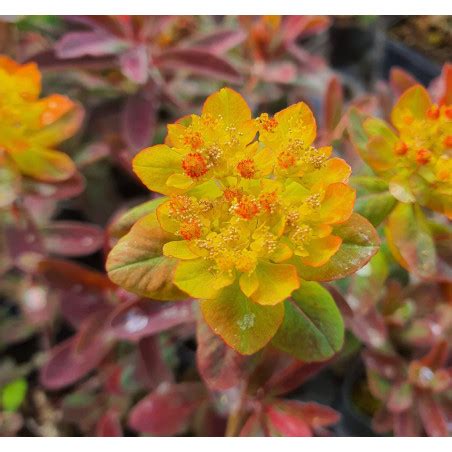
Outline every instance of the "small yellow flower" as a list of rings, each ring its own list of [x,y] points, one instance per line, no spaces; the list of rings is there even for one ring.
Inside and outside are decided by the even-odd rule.
[[[150,189],[168,195],[169,199],[157,208],[157,218],[163,230],[177,238],[165,244],[162,251],[165,255],[180,260],[174,276],[174,284],[191,296],[204,299],[215,299],[224,288],[238,282],[242,292],[254,302],[264,305],[274,305],[282,302],[301,284],[292,258],[300,259],[304,265],[315,267],[324,265],[339,249],[343,240],[333,234],[333,225],[345,222],[352,213],[356,193],[346,184],[351,170],[343,160],[330,157],[331,147],[317,148],[312,145],[316,136],[316,124],[312,112],[303,102],[277,113],[272,119],[265,113],[254,121],[245,100],[237,93],[226,88],[208,97],[200,116],[193,115],[169,126],[166,144],[145,149],[138,154],[133,163],[136,173]]]
[[[416,202],[431,209],[452,217],[452,105],[434,105],[427,92],[421,85],[415,85],[407,90],[400,98],[392,111],[391,120],[395,130],[383,121],[373,118],[365,119],[363,126],[369,138],[364,157],[376,173],[389,182],[391,191],[396,198],[403,202]]]
[[[45,182],[56,182],[65,180],[72,176],[76,170],[74,163],[67,155],[54,149],[55,145],[74,134],[80,124],[82,113],[80,108],[65,96],[55,94],[39,99],[41,88],[41,76],[36,64],[32,63],[21,65],[5,56],[0,56],[0,152],[3,156],[2,161],[19,173]]]

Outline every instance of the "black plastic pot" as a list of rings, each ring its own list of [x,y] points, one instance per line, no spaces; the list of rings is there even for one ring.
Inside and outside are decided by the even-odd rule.
[[[339,436],[366,437],[372,437],[379,436],[372,430],[371,423],[371,418],[361,411],[353,402],[352,394],[354,389],[359,382],[366,378],[364,368],[362,362],[359,360],[352,366],[350,371],[345,376],[344,381],[342,386],[340,406],[338,408],[342,415],[340,423],[336,429],[336,431]]]
[[[441,74],[441,67],[436,63],[414,50],[408,47],[402,43],[390,38],[386,38],[385,40],[383,64],[383,74],[384,78],[388,78],[390,69],[395,66],[401,67],[413,75],[420,82],[425,85],[427,85],[435,78]]]

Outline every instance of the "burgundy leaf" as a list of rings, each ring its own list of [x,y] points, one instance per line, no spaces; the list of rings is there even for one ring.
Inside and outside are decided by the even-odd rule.
[[[325,30],[330,26],[331,20],[326,16],[298,16],[292,15],[286,17],[282,27],[281,26],[282,39],[285,44],[290,44],[298,38],[307,37]]]
[[[40,381],[43,386],[51,390],[56,390],[70,385],[74,383],[96,368],[109,351],[111,342],[103,335],[99,335],[96,340],[83,349],[77,352],[75,348],[77,341],[77,335],[59,344],[50,351],[50,355],[46,363],[40,373]]]
[[[26,188],[26,193],[31,197],[37,197],[45,199],[60,200],[77,196],[82,193],[85,187],[85,178],[77,171],[71,178],[65,181],[57,183],[52,183],[52,184],[29,179],[25,180]]]
[[[418,410],[425,430],[428,436],[435,437],[443,437],[448,436],[448,428],[445,414],[439,403],[435,400],[431,394],[424,392],[418,397]]]
[[[196,359],[199,372],[208,387],[212,390],[225,390],[238,385],[247,378],[254,365],[254,360],[247,356],[241,355],[226,345],[210,328],[200,317],[197,323],[197,352]]]
[[[412,75],[403,69],[398,67],[392,67],[390,71],[389,80],[390,85],[396,97],[400,97],[407,89],[419,83]]]
[[[61,309],[64,317],[68,321],[76,328],[89,316],[98,311],[103,311],[108,305],[106,298],[107,292],[113,290],[114,286],[104,274],[90,270],[71,262],[55,259],[47,259],[40,262],[38,267],[38,271],[47,282],[51,288],[57,292],[60,296]]]
[[[419,360],[419,363],[427,367],[435,370],[442,367],[446,364],[448,355],[448,344],[446,340],[443,340],[432,347],[429,353]]]
[[[120,57],[120,65],[122,73],[133,82],[142,85],[148,80],[149,60],[146,46],[136,46],[121,54]]]
[[[156,126],[158,103],[153,95],[147,90],[140,90],[135,94],[128,97],[125,104],[122,114],[122,134],[129,149],[130,159],[137,153],[144,148],[151,145],[154,135]]]
[[[272,435],[273,436],[296,437],[308,437],[313,436],[312,430],[306,421],[302,418],[298,416],[291,411],[287,411],[282,403],[267,406],[265,411],[269,429]]]
[[[378,311],[375,306],[371,306],[363,315],[355,315],[349,325],[354,334],[366,344],[372,347],[379,348],[387,341],[388,333],[384,318]]]
[[[323,108],[324,126],[329,132],[333,132],[337,125],[338,125],[342,115],[344,99],[342,84],[337,76],[333,76],[329,81],[324,99]]]
[[[50,224],[41,229],[45,247],[49,253],[67,257],[82,256],[92,254],[101,248],[104,239],[103,235],[103,231],[100,227],[81,222],[69,221],[58,221]]]
[[[244,41],[247,35],[241,30],[231,30],[225,29],[223,30],[217,30],[204,36],[198,38],[191,42],[191,47],[195,47],[215,54],[220,54],[224,53],[238,45]]]
[[[162,69],[186,69],[199,74],[213,77],[233,83],[239,83],[241,79],[240,73],[226,60],[212,53],[198,49],[188,49],[181,48],[164,51],[155,59],[155,64]]]
[[[277,402],[274,406],[299,418],[304,420],[308,425],[314,429],[324,427],[330,426],[337,423],[340,419],[339,413],[330,407],[313,402],[302,402],[293,400],[288,400],[281,402]]]
[[[264,389],[266,393],[270,393],[273,395],[281,395],[292,391],[311,378],[320,372],[323,368],[329,364],[331,360],[315,363],[304,363],[300,361],[292,360],[290,365],[280,371],[275,373],[265,384]]]
[[[164,383],[133,407],[129,419],[129,424],[131,428],[141,433],[146,433],[158,436],[169,436],[183,433],[186,429],[194,412],[204,400],[206,396],[202,385],[195,383],[183,383],[172,385]]]
[[[410,410],[397,414],[393,415],[394,435],[400,437],[415,437],[420,436],[420,430],[418,422],[415,413]]]
[[[123,29],[120,21],[111,16],[101,15],[96,16],[92,15],[73,15],[71,16],[63,16],[66,21],[78,24],[81,24],[98,31],[102,31],[106,33],[115,35],[119,37],[123,36]]]
[[[96,429],[96,436],[101,437],[122,437],[123,433],[122,428],[120,423],[119,414],[114,410],[108,410],[99,420]]]
[[[153,389],[163,382],[168,382],[173,383],[174,377],[169,367],[163,358],[159,339],[160,338],[153,336],[143,338],[139,342],[139,366],[138,373],[143,374],[146,385],[149,389]]]
[[[47,50],[34,55],[28,60],[26,62],[31,61],[35,62],[41,70],[66,71],[69,69],[75,69],[79,70],[83,69],[102,70],[115,67],[117,64],[117,57],[113,55],[100,57],[85,56],[78,58],[62,59],[58,58],[53,50]]]
[[[403,361],[397,355],[387,355],[367,348],[363,353],[363,359],[367,368],[373,370],[383,377],[390,380],[403,379],[405,374],[404,375],[405,367]]]
[[[174,303],[165,303],[163,304],[144,300],[137,301],[133,301],[119,305],[112,315],[110,321],[113,333],[117,338],[126,340],[137,341],[144,337],[151,336],[182,324],[194,322],[195,318],[192,301],[185,301]]]
[[[123,49],[125,45],[125,42],[109,34],[98,31],[83,31],[81,32],[70,32],[64,35],[55,45],[55,52],[58,58],[67,59],[88,56],[94,56],[94,57],[114,54]]]
[[[248,418],[242,428],[239,434],[240,437],[261,437],[266,436],[266,426],[265,426],[262,418],[262,414],[254,412]]]
[[[386,434],[392,431],[394,426],[394,415],[388,411],[385,407],[381,407],[374,415],[372,421],[372,429],[377,433],[382,434]]]

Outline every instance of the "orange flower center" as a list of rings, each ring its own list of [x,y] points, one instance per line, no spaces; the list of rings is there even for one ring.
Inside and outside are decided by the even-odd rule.
[[[235,210],[237,214],[242,218],[246,220],[250,220],[256,216],[259,212],[259,208],[258,204],[254,200],[247,198],[242,198],[239,202]]]
[[[188,145],[194,150],[196,150],[200,148],[204,143],[204,142],[199,132],[188,132],[184,137],[184,144]]]
[[[421,149],[417,151],[416,156],[416,161],[419,165],[423,165],[427,164],[430,161],[431,157],[431,153],[429,150],[425,149]]]
[[[265,193],[261,194],[259,198],[259,203],[263,210],[270,212],[270,213],[274,211],[275,206],[277,202],[277,195],[276,191],[272,191],[274,192]]]
[[[269,115],[266,113],[262,113],[264,114],[261,114],[259,118],[258,117],[259,122],[265,131],[269,132],[273,132],[273,131],[276,127],[278,125],[278,121],[274,118],[269,118]]]
[[[208,170],[207,163],[203,156],[199,153],[189,153],[182,162],[182,167],[186,175],[192,178],[198,178],[206,174]]]
[[[397,155],[401,156],[405,155],[408,151],[408,147],[406,143],[404,142],[398,142],[394,147],[394,153]]]
[[[253,159],[246,159],[241,161],[240,161],[237,166],[237,170],[238,172],[243,178],[250,179],[254,177],[256,172],[254,161]]]
[[[294,153],[289,150],[285,150],[281,152],[280,152],[277,158],[279,166],[282,168],[287,169],[292,166],[296,165],[296,156]]]
[[[452,148],[452,135],[448,135],[444,140],[444,146],[447,148]]]
[[[189,220],[182,223],[179,232],[180,236],[185,240],[189,240],[198,239],[201,237],[202,233],[200,226],[196,221],[192,220]]]
[[[440,114],[440,110],[438,106],[437,105],[433,105],[428,109],[427,113],[427,117],[432,120],[436,120],[439,118]]]

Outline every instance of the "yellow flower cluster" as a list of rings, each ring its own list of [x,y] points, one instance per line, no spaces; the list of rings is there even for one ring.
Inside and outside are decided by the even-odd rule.
[[[352,213],[356,193],[347,184],[350,168],[342,159],[330,157],[331,147],[316,148],[313,144],[316,137],[316,124],[311,110],[303,103],[294,104],[271,117],[265,113],[253,120],[247,103],[236,91],[225,88],[207,98],[200,115],[188,116],[169,126],[166,142],[141,151],[133,161],[134,170],[149,189],[167,195],[168,199],[157,208],[157,217],[161,227],[175,238],[164,245],[163,254],[180,260],[174,276],[174,283],[182,290],[195,298],[212,299],[224,288],[238,281],[242,292],[257,303],[271,305],[280,303],[300,286],[295,260],[299,259],[303,264],[316,267],[324,265],[339,249],[343,240],[333,234],[333,226],[345,222]]]
[[[62,95],[54,94],[44,98],[39,98],[41,90],[41,76],[36,64],[32,63],[21,65],[5,56],[0,56],[0,169],[16,172],[42,181],[55,182],[65,180],[72,176],[76,169],[71,159],[65,154],[54,149],[55,145],[74,134],[80,124],[82,117],[82,110],[68,98]]]

